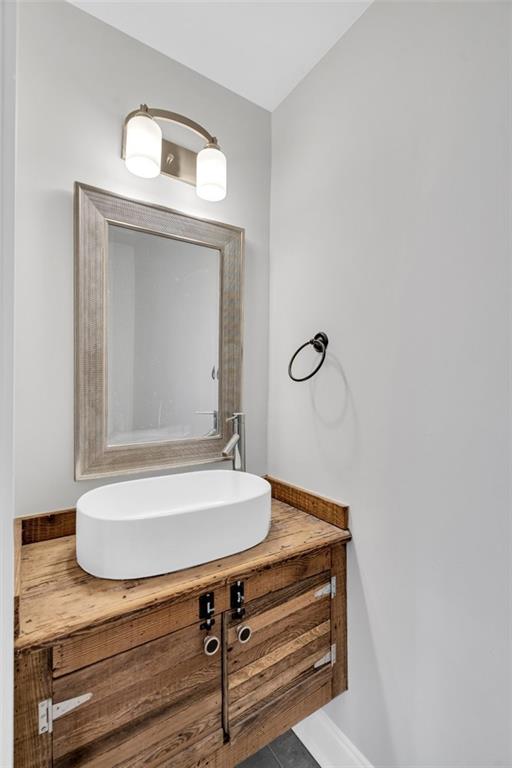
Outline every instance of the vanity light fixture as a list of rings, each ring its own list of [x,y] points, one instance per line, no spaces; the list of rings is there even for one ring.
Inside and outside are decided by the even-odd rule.
[[[129,171],[142,178],[153,178],[163,174],[196,186],[197,195],[201,198],[210,201],[220,201],[226,197],[226,158],[219,146],[217,139],[199,124],[182,115],[162,109],[153,109],[144,104],[126,116],[123,129],[122,156]],[[197,153],[164,139],[157,119],[184,126],[198,135],[206,142],[205,147]]]

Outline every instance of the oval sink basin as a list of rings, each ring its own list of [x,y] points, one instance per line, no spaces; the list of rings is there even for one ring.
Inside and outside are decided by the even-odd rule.
[[[77,526],[76,537],[77,561],[84,570],[97,577],[111,579],[130,579],[152,576],[180,570],[243,551],[261,542],[268,534],[271,517],[271,489],[269,483],[261,477],[244,472],[219,470],[194,472],[116,483],[97,488],[82,495],[77,503]]]

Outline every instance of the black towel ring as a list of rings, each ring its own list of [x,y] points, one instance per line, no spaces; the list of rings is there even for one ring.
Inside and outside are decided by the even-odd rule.
[[[312,338],[299,347],[293,355],[288,366],[288,374],[291,379],[296,382],[303,382],[313,377],[321,368],[325,360],[328,343],[328,336],[323,332],[319,332]],[[310,374],[301,378],[295,377],[292,372],[292,366],[298,354],[309,345],[312,345],[316,351],[322,355],[320,362]]]

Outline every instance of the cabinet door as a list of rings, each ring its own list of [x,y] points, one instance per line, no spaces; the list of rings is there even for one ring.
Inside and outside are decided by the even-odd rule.
[[[284,708],[303,694],[305,698],[332,677],[330,654],[331,644],[331,621],[330,572],[327,571],[245,604],[247,613],[241,621],[226,613],[227,661],[227,693],[228,697],[227,718],[230,735],[234,738],[260,716],[264,717],[266,708],[281,703]]]
[[[221,651],[211,656],[205,654],[204,645],[205,632],[196,625],[178,631],[82,669],[53,680],[53,704],[91,693],[92,698],[53,722],[53,765],[57,768],[124,768],[168,766],[188,768],[194,762],[196,754],[212,752],[223,744],[222,714]]]

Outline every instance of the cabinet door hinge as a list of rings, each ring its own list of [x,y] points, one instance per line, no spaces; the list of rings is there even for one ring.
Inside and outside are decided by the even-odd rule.
[[[332,600],[336,596],[336,592],[337,586],[336,576],[332,576],[329,582],[324,585],[318,589],[315,593],[315,598],[321,598],[325,596],[330,595]]]
[[[73,698],[54,704],[51,698],[43,700],[38,703],[38,731],[39,735],[53,732],[53,721],[75,709],[92,698],[93,693],[88,693],[77,697]]]
[[[336,645],[332,644],[329,652],[322,657],[314,663],[314,668],[319,668],[324,666],[330,663],[332,667],[336,662]]]

